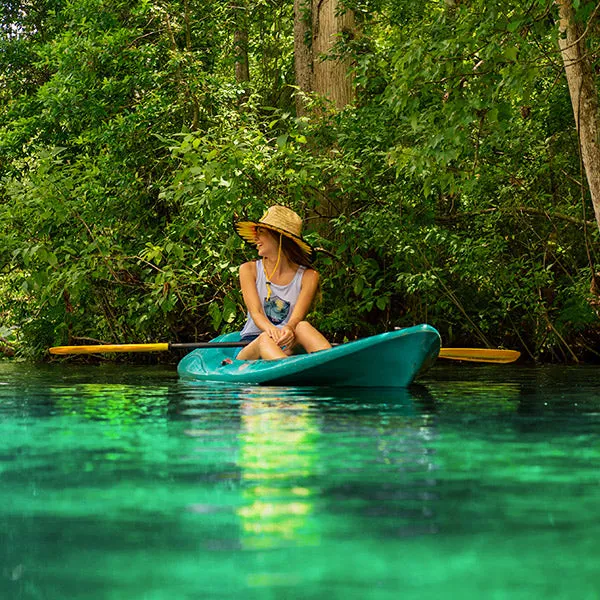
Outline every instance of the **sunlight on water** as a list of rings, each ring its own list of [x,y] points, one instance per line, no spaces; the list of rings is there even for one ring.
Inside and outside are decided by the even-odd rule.
[[[0,362],[0,598],[19,599],[325,598],[363,599],[430,598],[597,598],[600,527],[600,378],[592,368],[435,367],[420,384],[408,390],[344,390],[208,386],[180,381],[171,369],[113,367],[31,367]]]

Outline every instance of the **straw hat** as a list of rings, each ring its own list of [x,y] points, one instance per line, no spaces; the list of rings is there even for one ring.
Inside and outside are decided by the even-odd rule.
[[[307,241],[302,238],[302,218],[289,208],[279,205],[272,205],[265,213],[259,221],[239,221],[234,223],[235,230],[240,237],[250,244],[256,244],[255,236],[256,228],[261,227],[282,234],[296,243],[310,263],[314,261],[315,255],[315,250]]]

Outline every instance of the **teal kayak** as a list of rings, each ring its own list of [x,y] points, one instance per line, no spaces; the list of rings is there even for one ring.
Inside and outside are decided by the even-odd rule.
[[[233,359],[239,349],[218,346],[214,348],[206,347],[192,351],[178,363],[178,373],[183,378],[197,380],[245,384],[300,386],[373,387],[407,387],[417,375],[432,364],[439,354],[441,341],[438,331],[429,325],[423,324],[338,345],[330,349],[309,354],[299,354],[285,359],[269,361],[265,360],[245,361]],[[235,342],[240,340],[239,333],[230,333],[215,338],[212,342]]]

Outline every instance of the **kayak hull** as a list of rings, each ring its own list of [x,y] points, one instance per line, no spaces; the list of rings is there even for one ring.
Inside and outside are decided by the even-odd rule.
[[[249,361],[234,360],[238,349],[221,347],[196,349],[179,361],[178,372],[182,378],[204,381],[212,381],[242,384],[297,386],[370,387],[406,387],[437,358],[440,350],[440,335],[433,327],[425,324],[394,331],[339,345],[327,350],[309,354],[300,354],[284,359],[272,361],[263,360]],[[212,342],[224,342],[239,341],[239,332],[220,336]],[[232,364],[222,364],[228,360],[232,360]]]

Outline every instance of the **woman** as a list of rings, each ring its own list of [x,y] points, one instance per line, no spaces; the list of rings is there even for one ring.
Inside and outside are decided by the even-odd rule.
[[[330,348],[330,344],[322,334],[305,320],[319,287],[319,274],[309,266],[314,258],[315,251],[301,236],[302,220],[296,213],[285,207],[276,205],[269,208],[258,222],[246,221],[234,223],[235,230],[245,241],[257,246],[259,260],[244,263],[240,268],[240,285],[248,313],[246,324],[241,332],[242,340],[251,342],[238,353],[237,359],[244,360],[266,359],[271,360],[284,358],[290,355],[296,345],[302,346],[308,353]]]

